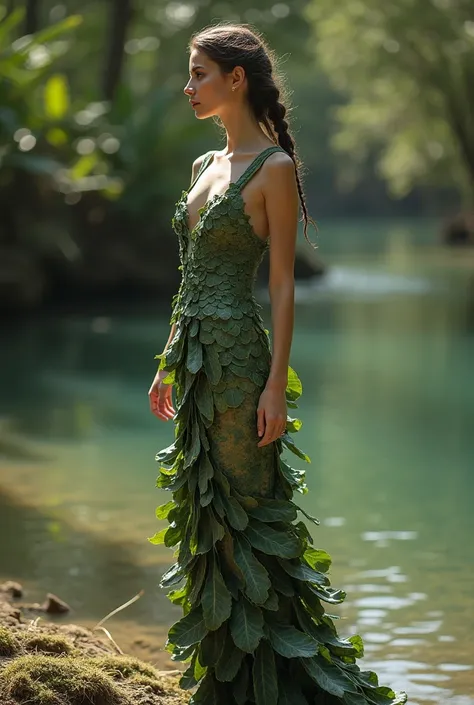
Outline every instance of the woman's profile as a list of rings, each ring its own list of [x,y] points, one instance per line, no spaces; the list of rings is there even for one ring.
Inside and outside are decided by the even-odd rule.
[[[172,499],[156,509],[158,519],[167,519],[169,525],[149,540],[175,548],[175,562],[160,580],[171,601],[182,608],[184,616],[169,629],[166,647],[174,660],[186,662],[179,686],[192,691],[189,702],[207,705],[328,705],[332,703],[389,705],[406,702],[406,695],[379,684],[375,672],[361,670],[355,661],[364,654],[361,637],[341,638],[326,607],[344,601],[345,592],[331,588],[327,574],[331,559],[323,549],[314,549],[312,537],[298,512],[319,523],[295,504],[294,491],[307,492],[303,471],[291,467],[281,456],[284,449],[309,462],[292,438],[302,422],[290,415],[302,390],[297,374],[289,365],[294,313],[294,262],[298,215],[301,204],[306,230],[309,220],[298,170],[299,164],[275,78],[275,59],[261,35],[247,25],[220,23],[197,32],[190,40],[189,80],[184,90],[198,119],[217,118],[226,130],[226,147],[202,155],[193,164],[191,183],[178,200],[172,224],[178,239],[182,275],[180,287],[172,302],[171,331],[149,392],[151,410],[160,420],[174,419],[175,441],[156,455],[161,466],[157,486],[172,492]],[[252,290],[257,270],[267,248],[270,261],[269,289],[271,305],[272,345]],[[176,410],[171,398],[175,386]]]

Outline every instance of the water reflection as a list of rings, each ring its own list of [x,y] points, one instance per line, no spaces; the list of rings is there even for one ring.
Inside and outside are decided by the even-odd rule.
[[[303,506],[322,521],[320,527],[309,526],[317,546],[323,546],[332,556],[331,583],[347,590],[347,600],[337,608],[342,634],[361,633],[367,650],[363,666],[376,668],[384,682],[408,691],[411,703],[473,704],[472,597],[474,546],[466,538],[474,535],[473,494],[474,336],[474,284],[469,268],[457,253],[446,255],[432,246],[428,229],[397,228],[386,232],[374,227],[355,233],[336,226],[321,244],[322,255],[334,259],[336,273],[317,291],[307,287],[305,297],[300,291],[291,361],[302,378],[304,390],[298,415],[305,421],[299,437],[313,464],[305,467],[310,494],[298,498]],[[139,631],[139,642],[161,646],[165,629],[179,613],[157,587],[159,576],[172,560],[171,550],[151,546],[145,539],[164,525],[154,518],[154,506],[170,498],[155,488],[154,451],[172,441],[172,425],[158,422],[149,414],[146,392],[156,365],[152,356],[162,349],[168,334],[167,311],[161,315],[67,316],[42,320],[9,330],[9,344],[0,351],[0,452],[3,459],[0,480],[0,534],[6,538],[0,549],[1,577],[23,579],[39,599],[52,587],[74,607],[76,619],[96,621],[145,587],[145,597],[112,619],[112,634]]]

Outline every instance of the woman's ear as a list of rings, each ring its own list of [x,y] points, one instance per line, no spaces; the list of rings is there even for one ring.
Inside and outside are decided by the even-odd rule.
[[[232,90],[234,91],[242,87],[245,81],[245,73],[244,69],[240,66],[236,66],[233,70],[232,75]]]

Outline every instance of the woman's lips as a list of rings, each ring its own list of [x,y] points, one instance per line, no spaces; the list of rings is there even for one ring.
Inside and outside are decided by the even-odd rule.
[[[190,100],[192,107],[198,106],[196,105],[199,105],[199,102],[191,101]]]

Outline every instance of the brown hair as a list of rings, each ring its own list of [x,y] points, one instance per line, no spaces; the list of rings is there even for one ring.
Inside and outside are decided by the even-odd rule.
[[[302,163],[297,154],[294,140],[289,130],[289,125],[286,118],[289,109],[280,100],[284,88],[282,76],[276,73],[277,60],[276,56],[259,33],[248,25],[221,22],[202,29],[193,35],[189,43],[189,51],[195,48],[202,51],[219,66],[222,72],[230,73],[235,66],[240,66],[245,70],[248,86],[248,100],[256,118],[263,126],[268,136],[288,153],[294,162],[298,191],[304,219],[304,237],[315,248],[317,246],[307,238],[307,228],[310,221],[317,231],[316,222],[308,215],[301,177]]]

